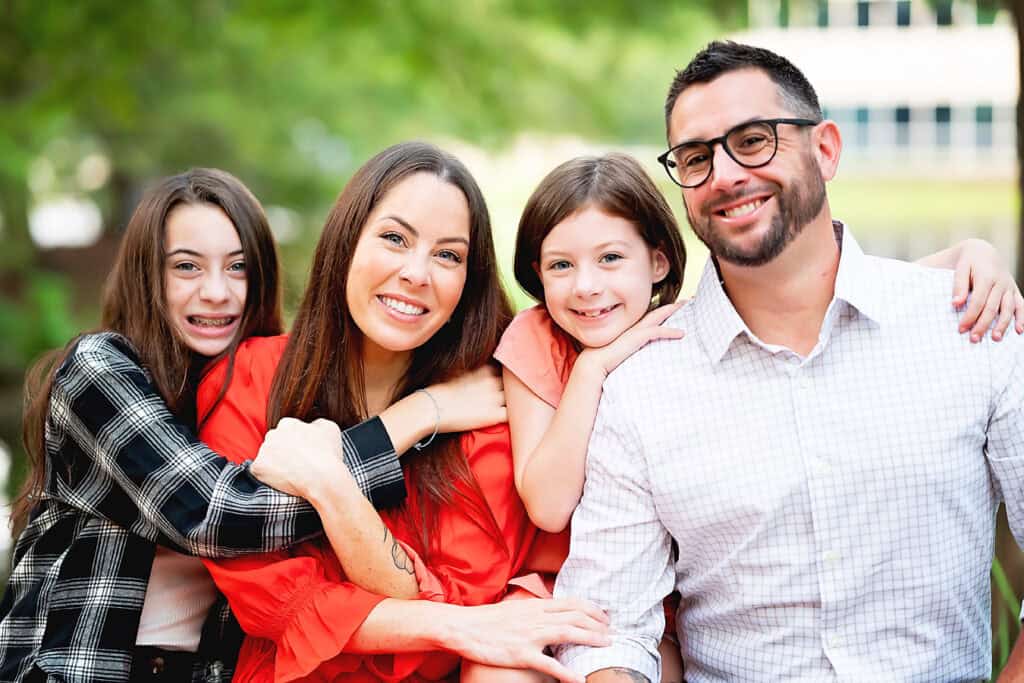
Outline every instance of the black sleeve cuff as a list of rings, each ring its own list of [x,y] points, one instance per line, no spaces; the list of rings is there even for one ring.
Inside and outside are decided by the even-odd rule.
[[[403,502],[406,496],[405,480],[401,464],[383,422],[377,417],[373,417],[344,431],[342,435],[345,461],[364,494],[377,509],[397,507]]]

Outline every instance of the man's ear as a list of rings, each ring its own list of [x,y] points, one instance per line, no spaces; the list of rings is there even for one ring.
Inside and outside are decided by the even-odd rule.
[[[834,121],[824,120],[816,126],[812,132],[813,152],[818,163],[823,180],[827,182],[834,178],[838,168],[842,146],[842,139],[838,126]]]

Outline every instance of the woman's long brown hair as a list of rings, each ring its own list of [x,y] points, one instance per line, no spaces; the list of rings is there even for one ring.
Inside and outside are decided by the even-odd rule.
[[[499,281],[488,210],[478,185],[461,162],[429,143],[409,142],[389,147],[365,163],[345,186],[328,216],[315,253],[306,289],[288,343],[275,376],[268,407],[267,424],[273,427],[283,416],[309,420],[326,417],[345,429],[368,417],[361,346],[363,336],[346,308],[347,280],[356,244],[372,210],[395,185],[414,173],[429,173],[460,189],[469,205],[470,223],[467,275],[461,298],[450,321],[412,355],[410,367],[392,399],[396,400],[421,387],[447,380],[487,363],[511,317],[511,307]],[[423,552],[429,553],[438,508],[459,497],[485,525],[490,518],[478,496],[465,494],[477,490],[456,435],[436,438],[433,445],[416,454],[402,457],[409,484],[424,500],[422,519],[413,520],[420,533]]]
[[[264,211],[255,196],[236,178],[223,170],[199,168],[161,180],[145,194],[128,222],[115,263],[104,289],[100,330],[113,331],[130,339],[158,391],[175,417],[195,427],[195,391],[202,362],[186,345],[168,318],[165,295],[165,224],[172,210],[182,204],[210,205],[219,208],[228,216],[238,232],[246,267],[247,289],[241,324],[232,344],[221,355],[229,355],[228,375],[217,401],[221,398],[230,381],[235,352],[240,341],[248,337],[281,334],[282,328],[279,265],[276,248]],[[62,350],[52,351],[38,361],[27,374],[22,438],[29,458],[30,472],[12,506],[12,529],[21,529],[47,480],[45,430],[54,375],[77,341],[76,337]]]

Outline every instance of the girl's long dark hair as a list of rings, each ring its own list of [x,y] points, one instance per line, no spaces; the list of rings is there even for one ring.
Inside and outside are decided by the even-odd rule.
[[[145,194],[128,222],[115,263],[104,289],[100,329],[119,333],[131,341],[161,396],[174,416],[196,427],[194,402],[199,370],[205,365],[185,344],[168,318],[165,295],[165,224],[171,211],[181,204],[210,205],[219,208],[228,216],[238,233],[246,265],[247,290],[241,325],[231,345],[221,354],[230,356],[228,375],[217,402],[230,382],[235,352],[240,341],[250,336],[274,335],[282,332],[279,266],[276,248],[263,208],[253,194],[236,178],[223,170],[199,168],[161,180]],[[12,506],[12,529],[23,527],[34,503],[45,486],[46,466],[45,428],[54,376],[78,339],[74,339],[63,349],[49,352],[27,372],[23,426],[23,439],[30,465],[29,474]]]

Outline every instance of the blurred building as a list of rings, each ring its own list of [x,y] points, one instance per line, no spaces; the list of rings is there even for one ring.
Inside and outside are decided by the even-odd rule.
[[[1019,83],[1016,33],[1007,11],[972,2],[943,0],[749,0],[749,30],[736,39],[766,47],[786,56],[802,69],[816,88],[827,116],[839,122],[844,135],[844,173],[887,174],[1008,179],[1016,174],[1015,113]]]

